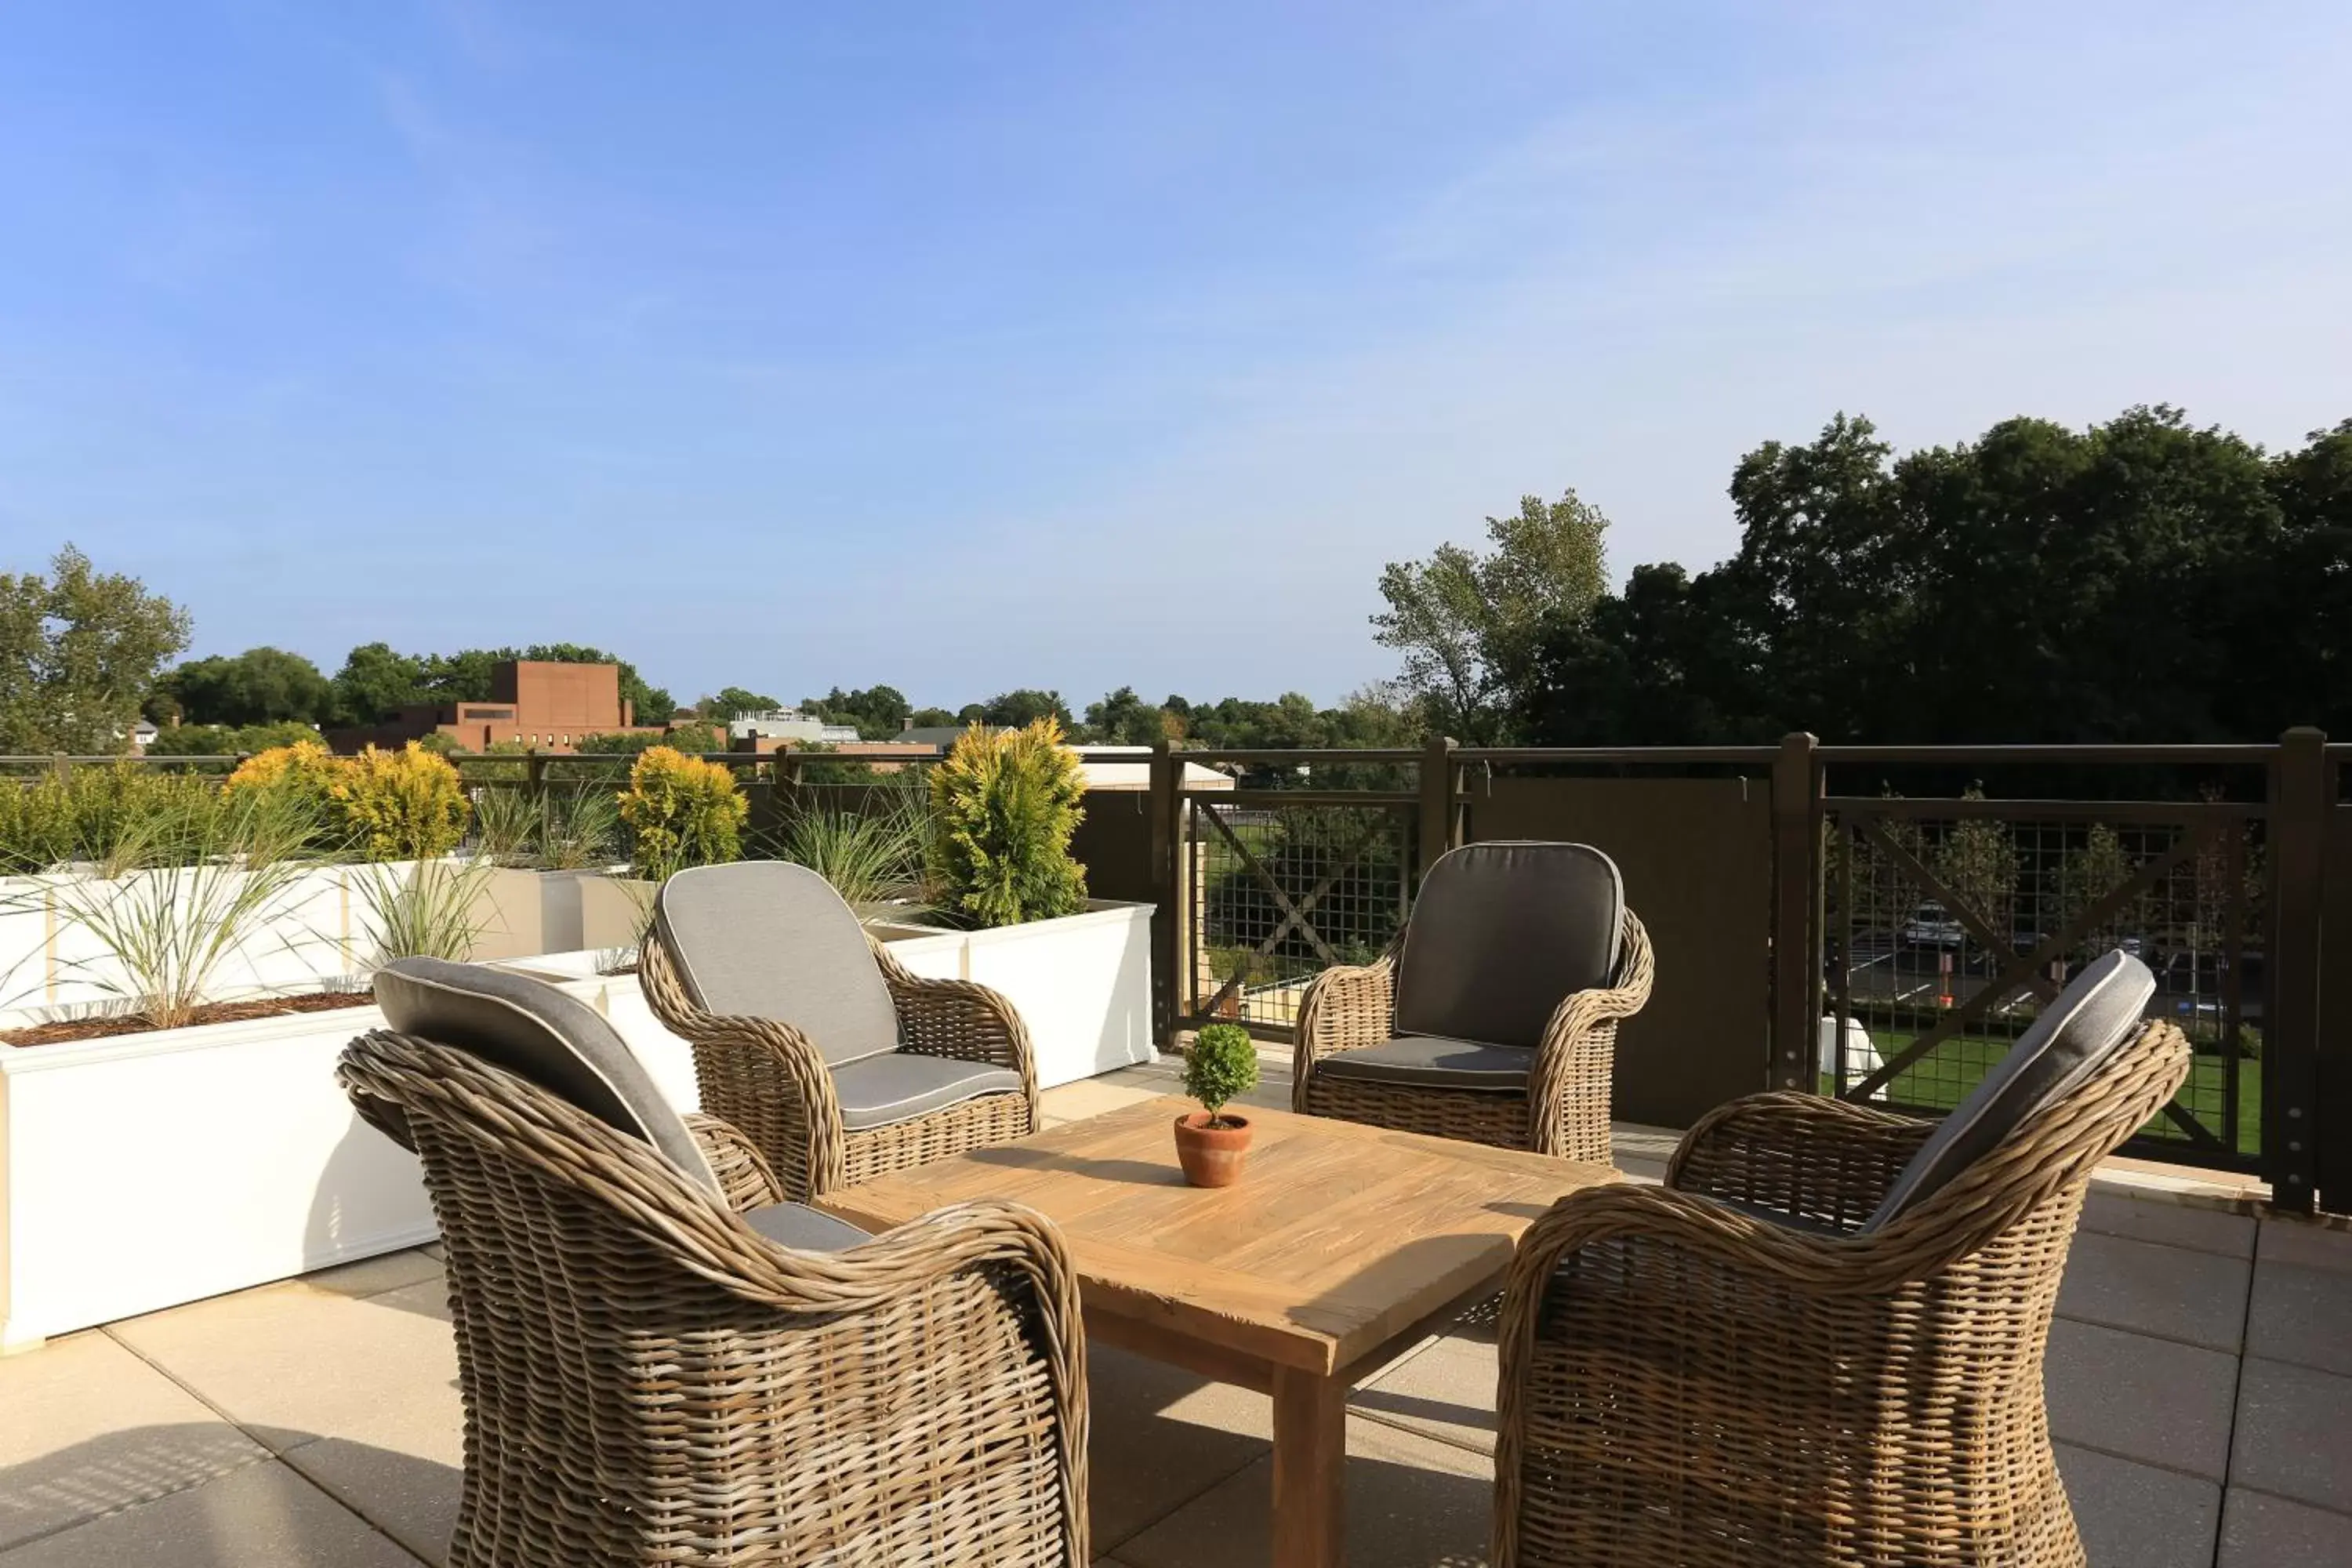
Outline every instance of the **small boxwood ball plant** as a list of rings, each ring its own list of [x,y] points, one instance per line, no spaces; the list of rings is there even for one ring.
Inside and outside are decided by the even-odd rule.
[[[983,929],[1080,913],[1087,900],[1084,868],[1069,855],[1068,846],[1084,812],[1084,773],[1076,753],[1065,747],[1060,725],[1047,716],[1021,730],[995,733],[978,724],[968,729],[931,773],[932,835],[927,859],[942,910],[952,920]]]
[[[1208,1127],[1221,1128],[1232,1125],[1232,1121],[1222,1114],[1223,1104],[1254,1088],[1257,1084],[1259,1065],[1254,1041],[1245,1028],[1234,1024],[1211,1024],[1200,1029],[1186,1054],[1183,1082],[1187,1094],[1200,1102],[1209,1115]]]
[[[430,859],[449,854],[461,842],[471,811],[456,767],[446,758],[411,741],[399,751],[385,751],[371,745],[348,762],[331,784],[355,843],[369,861]]]
[[[740,855],[740,832],[750,807],[729,767],[688,756],[667,745],[647,747],[632,767],[629,788],[619,795],[619,815],[630,832],[632,865],[639,877],[656,881],[687,868],[734,861]]]

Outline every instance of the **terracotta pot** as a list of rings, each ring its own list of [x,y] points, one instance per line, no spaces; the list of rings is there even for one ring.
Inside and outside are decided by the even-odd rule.
[[[1213,1188],[1231,1185],[1240,1177],[1253,1135],[1248,1120],[1229,1112],[1221,1114],[1225,1126],[1213,1128],[1207,1124],[1211,1119],[1208,1112],[1197,1111],[1177,1118],[1174,1123],[1174,1136],[1180,1163],[1188,1183],[1197,1187]]]

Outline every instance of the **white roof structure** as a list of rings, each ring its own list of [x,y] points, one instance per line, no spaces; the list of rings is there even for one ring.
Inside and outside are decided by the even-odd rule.
[[[1087,789],[1093,790],[1147,792],[1150,788],[1150,770],[1151,748],[1139,746],[1081,745],[1071,748],[1079,754]],[[1187,762],[1183,770],[1183,786],[1188,790],[1231,790],[1235,786],[1233,777],[1203,765]]]

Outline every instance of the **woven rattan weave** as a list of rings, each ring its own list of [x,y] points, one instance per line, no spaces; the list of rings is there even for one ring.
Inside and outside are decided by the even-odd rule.
[[[1378,1045],[1394,1035],[1395,970],[1393,953],[1370,965],[1327,968],[1310,984],[1301,1003],[1294,1049],[1293,1109],[1298,1112],[1602,1163],[1612,1160],[1609,1116],[1617,1023],[1639,1012],[1650,994],[1654,963],[1645,930],[1632,910],[1624,911],[1618,970],[1610,987],[1573,993],[1555,1012],[1535,1053],[1527,1094],[1485,1089],[1459,1090],[1339,1077],[1317,1071],[1318,1064],[1339,1053]]]
[[[2037,1111],[1948,1185],[1881,1229],[1855,1234],[1932,1126],[1798,1092],[1759,1094],[1718,1109],[1689,1131],[1660,1186],[1607,1185],[1566,1198],[1521,1238],[1503,1310],[1494,1562],[1497,1568],[1761,1568],[1829,1565],[2080,1568],[2085,1562],[2052,1452],[2043,1394],[2043,1353],[2069,1243],[2093,1167],[2169,1101],[2190,1064],[2187,1039],[2168,1023],[2147,1023],[2093,1082]]]
[[[868,941],[898,1012],[901,1050],[992,1064],[1020,1072],[1023,1092],[991,1094],[901,1122],[865,1131],[845,1131],[825,1060],[807,1035],[781,1020],[707,1014],[692,1002],[679,980],[676,960],[656,931],[644,942],[639,971],[645,994],[664,1025],[692,1046],[702,1107],[740,1131],[764,1156],[792,1199],[803,1200],[847,1184],[972,1149],[1013,1142],[1035,1131],[1037,1094],[1033,1055],[1025,1025],[1003,994],[970,981],[921,979],[911,974],[878,942]]]
[[[749,1147],[707,1118],[696,1129],[723,1170],[732,1209],[691,1184],[651,1148],[468,1054],[383,1031],[347,1047],[338,1076],[364,1117],[419,1154],[442,1231],[466,1417],[464,1480],[450,1568],[840,1563],[1087,1568],[1084,1343],[1071,1271],[1051,1225],[1013,1204],[980,1203],[939,1211],[842,1253],[789,1251],[759,1237],[734,1211],[778,1196]]]

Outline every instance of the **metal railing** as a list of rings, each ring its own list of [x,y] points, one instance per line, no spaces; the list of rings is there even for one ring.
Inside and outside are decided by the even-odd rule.
[[[1798,734],[1773,747],[1458,748],[1443,742],[1418,752],[1159,752],[1152,833],[1168,923],[1156,959],[1165,1032],[1233,1017],[1276,1039],[1287,1037],[1307,982],[1328,965],[1365,962],[1402,929],[1421,871],[1460,841],[1476,775],[1495,770],[1559,770],[1635,782],[1658,772],[1747,777],[1769,789],[1769,1013],[1748,1039],[1676,1042],[1676,1047],[1749,1052],[1755,1087],[1802,1089],[1927,1115],[1956,1106],[2084,962],[2115,946],[2137,954],[2158,976],[2150,1012],[2177,1021],[2197,1054],[2177,1102],[2128,1145],[2130,1153],[2263,1176],[2283,1206],[2309,1207],[2324,1170],[2335,1174],[2335,1207],[2352,1206],[2352,1053],[2322,1039],[2321,984],[2332,957],[2352,1005],[2352,928],[2339,931],[2332,956],[2322,942],[2325,863],[2340,860],[2338,895],[2352,911],[2352,802],[2341,802],[2343,747],[2300,730],[2270,745],[1824,746]],[[1335,788],[1325,780],[1346,760],[1414,770],[1412,787]],[[1275,777],[1297,787],[1208,790],[1185,784],[1183,763],[1239,764],[1246,786]],[[1661,954],[1659,985],[1706,984]]]

